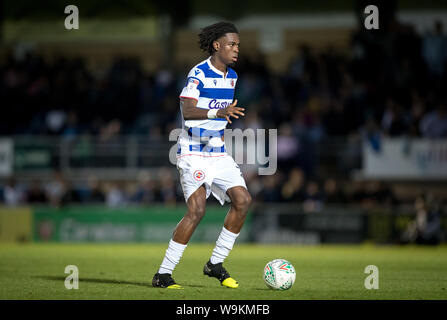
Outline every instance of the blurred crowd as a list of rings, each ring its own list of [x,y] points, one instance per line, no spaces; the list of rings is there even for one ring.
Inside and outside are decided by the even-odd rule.
[[[231,128],[278,128],[278,173],[272,176],[246,175],[247,184],[257,202],[300,202],[307,210],[314,211],[329,203],[372,205],[379,203],[395,204],[399,202],[389,187],[379,182],[344,182],[334,177],[322,177],[315,169],[315,145],[327,137],[341,136],[350,139],[368,139],[372,142],[384,136],[405,136],[435,139],[447,137],[447,101],[445,87],[447,80],[447,39],[441,22],[437,21],[430,32],[419,34],[412,25],[393,21],[385,32],[360,29],[353,33],[350,49],[346,53],[337,52],[332,46],[318,52],[305,45],[299,45],[286,71],[279,74],[269,69],[262,54],[254,52],[244,56],[242,49],[240,60],[235,68],[239,75],[236,96],[240,105],[247,108],[246,117],[234,122]],[[166,140],[170,131],[181,126],[178,97],[190,66],[179,66],[162,67],[154,73],[145,72],[136,58],[119,58],[103,76],[94,75],[81,58],[70,59],[62,57],[50,63],[31,51],[23,53],[12,51],[0,65],[0,97],[3,107],[8,109],[8,117],[0,117],[0,135],[39,134],[78,138],[87,134],[96,135],[104,139],[122,134],[146,135],[155,140]],[[55,173],[51,183],[43,185],[38,181],[25,185],[17,184],[12,177],[0,187],[2,201],[8,204],[31,203],[50,203],[57,206],[66,203],[104,203],[113,207],[134,203],[176,203],[184,201],[177,178],[168,168],[161,170],[164,179],[146,173],[133,183],[99,181],[93,176],[81,186],[73,186],[59,173]]]
[[[176,205],[184,202],[183,193],[177,175],[167,167],[159,169],[155,174],[143,170],[135,181],[101,181],[95,176],[91,176],[84,182],[74,184],[59,171],[54,172],[50,181],[44,184],[37,180],[26,183],[19,183],[13,178],[9,178],[0,188],[0,201],[9,206],[17,206],[25,204],[37,205],[42,204],[58,207],[75,204],[104,204],[112,208],[116,208],[131,205],[152,205],[158,203],[166,205]],[[379,205],[391,208],[408,199],[397,199],[390,187],[382,182],[375,181],[354,183],[350,182],[342,183],[334,178],[330,177],[321,181],[305,178],[305,172],[296,166],[286,176],[282,170],[273,175],[259,177],[256,172],[244,173],[248,188],[256,204],[281,202],[295,204],[302,207],[303,211],[312,212],[320,211],[325,205],[346,206],[360,206],[364,208],[372,208]],[[219,203],[214,198],[210,196],[209,203]]]
[[[236,122],[236,126],[245,127],[280,128],[286,135],[313,140],[321,139],[325,136],[357,134],[366,130],[377,130],[388,136],[408,135],[434,138],[447,137],[446,93],[444,89],[447,78],[447,39],[441,22],[436,22],[431,32],[419,35],[413,26],[395,21],[385,33],[361,30],[354,33],[348,53],[341,53],[330,47],[318,52],[305,45],[298,45],[286,71],[279,74],[269,69],[262,54],[258,52],[241,53],[241,57],[236,67],[239,77],[236,96],[240,104],[248,108],[247,117]],[[0,134],[47,134],[54,135],[105,134],[111,123],[118,124],[118,133],[136,133],[163,137],[179,124],[178,94],[185,83],[186,72],[193,66],[176,66],[162,67],[154,73],[145,72],[137,58],[119,58],[104,75],[94,75],[82,59],[61,57],[50,63],[31,51],[12,50],[0,67],[0,100],[8,109],[8,117],[0,118]]]

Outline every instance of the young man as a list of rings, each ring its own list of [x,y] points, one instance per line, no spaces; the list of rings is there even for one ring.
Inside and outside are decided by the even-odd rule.
[[[237,29],[232,23],[220,22],[203,29],[199,36],[200,48],[210,54],[209,58],[196,65],[189,73],[186,84],[180,95],[180,103],[183,120],[183,130],[178,140],[177,165],[188,211],[175,229],[164,258],[158,271],[154,276],[152,283],[154,287],[182,289],[171,276],[183,253],[195,229],[205,214],[206,200],[211,193],[223,205],[226,201],[232,204],[225,218],[223,227],[209,261],[205,265],[203,270],[204,274],[218,279],[222,285],[231,288],[236,288],[240,285],[232,278],[222,265],[231,250],[244,222],[251,202],[251,198],[239,168],[233,158],[226,153],[223,134],[225,128],[231,117],[236,118],[244,115],[244,109],[236,106],[238,101],[233,99],[237,76],[236,72],[231,68],[238,59],[239,47],[239,38]]]

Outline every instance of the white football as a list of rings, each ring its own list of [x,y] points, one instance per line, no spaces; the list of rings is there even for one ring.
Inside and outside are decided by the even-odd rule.
[[[264,280],[267,286],[272,289],[277,290],[286,290],[291,288],[295,281],[296,276],[295,269],[292,264],[288,261],[283,259],[276,259],[267,263],[264,269]]]

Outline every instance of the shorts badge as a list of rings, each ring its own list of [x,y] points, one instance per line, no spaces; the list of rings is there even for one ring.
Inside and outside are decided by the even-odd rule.
[[[196,170],[193,174],[194,179],[198,181],[202,181],[205,177],[205,173],[201,170]]]

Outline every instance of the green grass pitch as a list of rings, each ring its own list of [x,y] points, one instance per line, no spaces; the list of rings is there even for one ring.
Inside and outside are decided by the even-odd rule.
[[[365,245],[353,246],[328,245],[312,246],[280,245],[282,246],[237,244],[223,265],[240,284],[238,289],[223,288],[216,279],[204,276],[201,270],[212,252],[213,244],[190,243],[173,275],[177,282],[184,286],[184,290],[168,290],[151,287],[151,280],[163,257],[168,244],[0,244],[0,299],[170,299],[238,300],[291,299],[295,300],[322,299],[447,299],[447,246],[432,247],[406,247]],[[265,264],[276,257],[289,260],[295,267],[297,273],[295,285],[288,291],[274,291],[266,288],[262,277]],[[379,290],[365,290],[364,281],[367,276],[364,272],[366,265],[376,265],[379,270]],[[79,270],[79,290],[67,290],[64,285],[66,265],[76,265]]]

